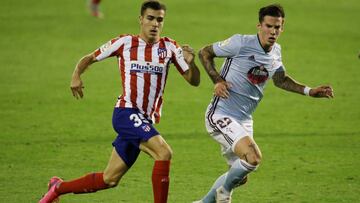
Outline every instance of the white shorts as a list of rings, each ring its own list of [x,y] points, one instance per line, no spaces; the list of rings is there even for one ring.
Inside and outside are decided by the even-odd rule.
[[[222,114],[214,114],[210,116],[206,113],[205,124],[206,128],[211,137],[217,141],[221,146],[221,150],[222,154],[227,161],[228,165],[232,165],[235,160],[239,158],[234,152],[235,145],[240,139],[246,136],[253,137],[253,121],[249,120],[239,121],[229,116]]]

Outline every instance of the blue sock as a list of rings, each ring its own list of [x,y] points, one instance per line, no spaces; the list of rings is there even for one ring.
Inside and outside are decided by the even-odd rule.
[[[209,191],[206,196],[203,197],[202,201],[205,203],[215,203],[216,199],[215,201],[216,189],[219,187],[224,184],[224,183],[227,173],[225,173],[219,177],[215,182]]]
[[[234,187],[240,182],[241,182],[246,175],[256,169],[256,166],[254,166],[241,159],[237,159],[233,164],[229,170],[224,182],[223,186],[226,191],[231,192]]]

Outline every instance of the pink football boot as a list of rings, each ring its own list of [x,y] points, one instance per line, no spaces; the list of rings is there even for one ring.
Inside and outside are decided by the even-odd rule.
[[[64,181],[58,177],[55,176],[51,178],[48,184],[48,191],[42,198],[39,202],[40,203],[54,203],[59,202],[59,200],[58,196],[60,196],[55,192],[56,186],[60,183]]]

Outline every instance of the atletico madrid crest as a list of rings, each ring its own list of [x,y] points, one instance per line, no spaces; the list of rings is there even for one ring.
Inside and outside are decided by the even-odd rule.
[[[166,58],[167,54],[167,49],[165,48],[158,48],[158,54],[159,58],[163,59]]]
[[[142,125],[142,129],[146,132],[149,132],[151,129],[152,128],[148,125],[144,125],[143,127]]]

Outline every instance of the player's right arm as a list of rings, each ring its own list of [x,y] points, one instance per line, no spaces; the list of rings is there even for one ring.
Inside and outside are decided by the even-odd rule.
[[[113,39],[104,44],[99,48],[92,53],[86,55],[80,59],[76,66],[72,76],[71,83],[71,90],[74,97],[78,99],[83,97],[83,92],[82,90],[84,87],[80,76],[87,70],[90,65],[98,61],[100,61],[109,57],[116,56],[119,54],[119,48],[124,42],[124,35]]]
[[[95,55],[95,53],[91,53],[91,54],[86,55],[80,59],[76,66],[74,71],[72,75],[71,84],[71,90],[73,95],[77,100],[80,96],[81,99],[83,96],[83,94],[82,89],[84,88],[83,85],[80,75],[85,72],[86,69],[92,64],[97,61]]]
[[[209,76],[215,85],[214,88],[214,95],[224,98],[229,98],[229,90],[231,87],[231,83],[227,82],[217,71],[215,67],[215,63],[214,58],[217,57],[223,57],[232,58],[238,54],[243,43],[241,35],[236,34],[223,41],[217,42],[211,45],[206,46],[199,51],[199,57],[201,62]]]
[[[215,67],[215,63],[214,59],[216,56],[214,52],[213,47],[212,45],[207,45],[200,50],[198,55],[203,66],[210,78],[213,82],[215,84],[214,88],[214,92],[215,96],[218,96],[224,98],[228,98],[229,94],[228,90],[230,87],[230,83],[226,82],[220,75],[216,69]]]

